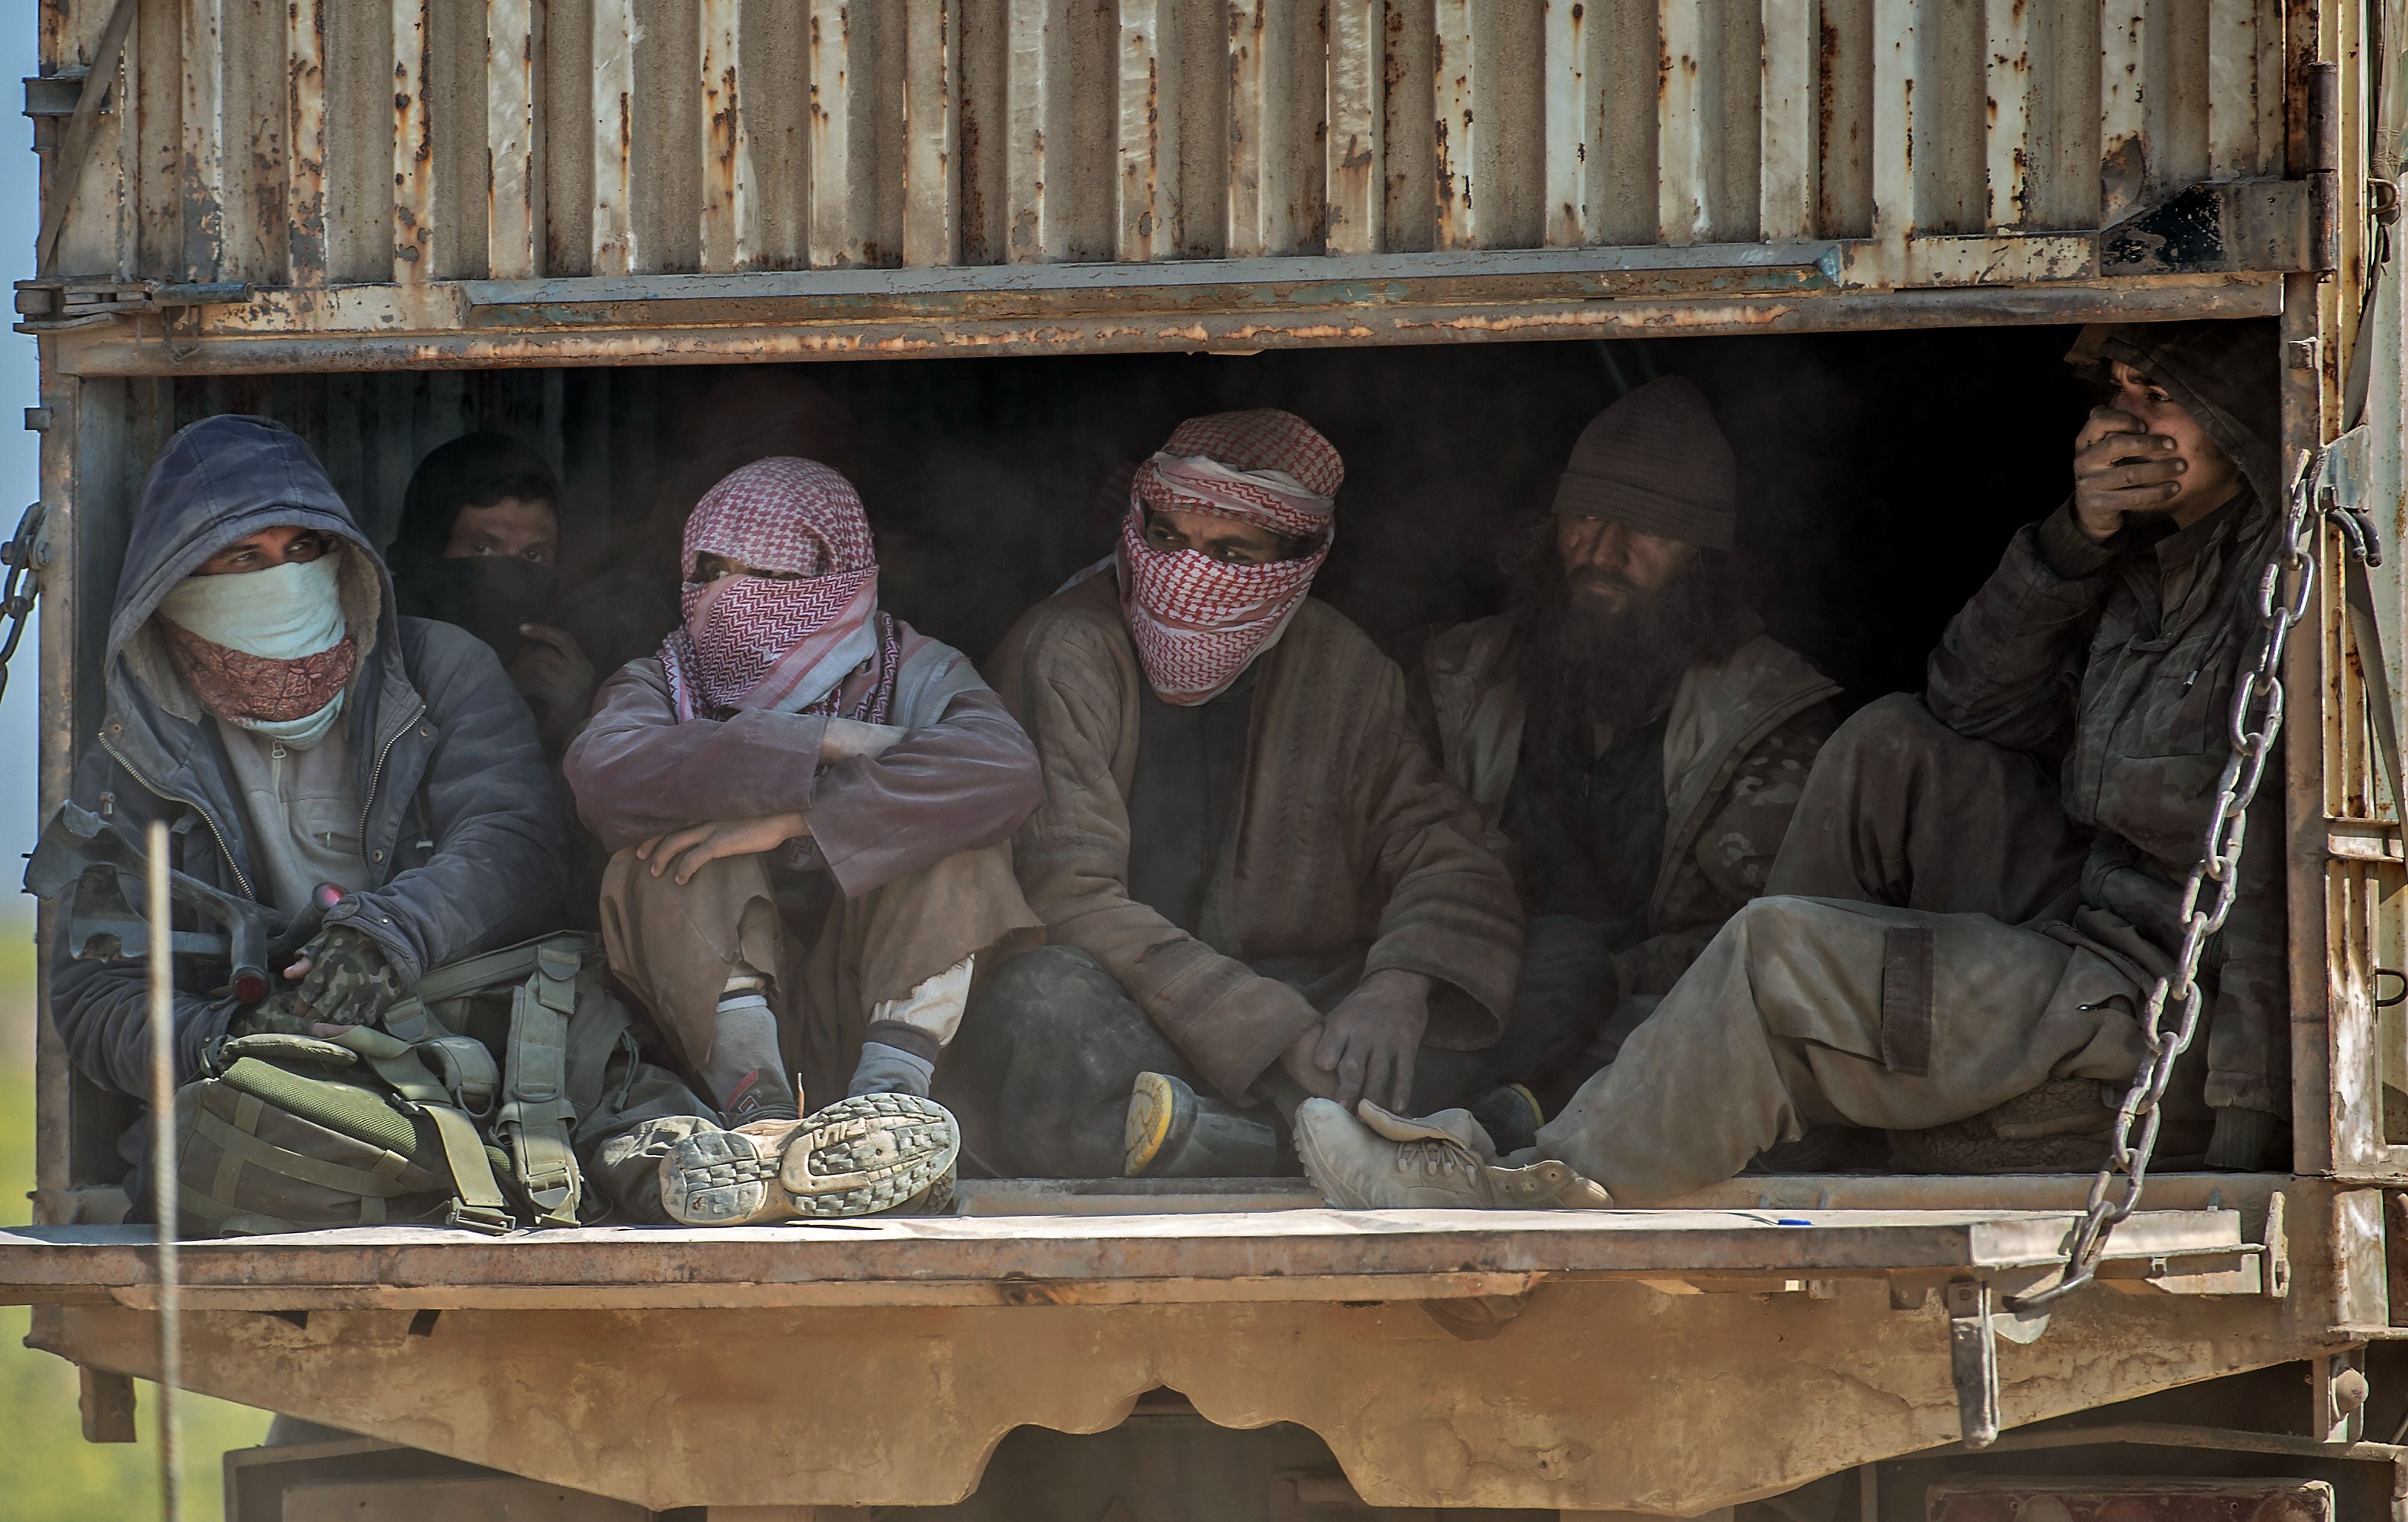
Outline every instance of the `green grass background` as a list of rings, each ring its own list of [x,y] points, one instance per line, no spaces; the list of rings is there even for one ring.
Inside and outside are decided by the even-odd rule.
[[[0,1515],[34,1522],[132,1522],[159,1516],[155,1388],[137,1382],[137,1444],[90,1444],[81,1439],[77,1371],[63,1359],[23,1346],[31,1312],[0,1306]],[[0,1225],[22,1225],[32,1218],[27,1193],[34,1186],[34,971],[31,916],[0,901]],[[227,1449],[255,1445],[263,1439],[270,1415],[243,1406],[187,1394],[181,1404],[183,1516],[196,1522],[222,1518],[221,1455]]]

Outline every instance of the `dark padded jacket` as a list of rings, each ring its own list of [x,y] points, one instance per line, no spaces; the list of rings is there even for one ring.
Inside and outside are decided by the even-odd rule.
[[[164,595],[217,550],[270,526],[300,526],[330,533],[345,544],[344,604],[362,650],[344,714],[366,818],[361,843],[373,882],[328,914],[375,940],[407,985],[438,964],[551,928],[564,875],[562,829],[549,769],[530,714],[489,647],[452,626],[394,616],[390,577],[306,444],[268,419],[225,416],[193,424],[171,440],[147,478],[122,567],[108,640],[105,719],[77,768],[71,796],[141,840],[154,818],[169,822],[177,869],[248,897],[263,897],[244,810],[215,726],[173,670],[150,618]],[[138,1096],[148,1089],[147,981],[139,964],[74,961],[54,943],[51,1013],[74,1065],[103,1087]],[[224,970],[179,958],[175,1016],[181,1070],[189,1074],[237,1006],[206,992]]]
[[[2184,530],[2143,524],[2098,545],[2080,532],[2070,503],[2016,534],[1997,572],[1950,624],[1928,663],[1927,699],[1933,714],[1960,733],[2040,756],[2057,766],[2067,817],[2095,833],[2082,885],[2085,903],[2120,915],[2171,953],[2180,942],[2179,893],[2200,851],[2229,749],[2229,712],[2242,664],[2256,649],[2258,582],[2282,524],[2276,359],[2271,321],[2097,327],[2068,357],[2078,365],[2121,361],[2139,368],[2189,411],[2241,469],[2246,485],[2231,502]],[[2280,748],[2252,811],[2236,908],[2203,961],[2217,975],[2208,1017],[2209,1102],[2279,1117],[2289,1110]]]

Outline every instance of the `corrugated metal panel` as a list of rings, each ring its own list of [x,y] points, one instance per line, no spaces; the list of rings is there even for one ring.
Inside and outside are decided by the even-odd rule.
[[[1850,266],[1873,283],[1956,283],[2065,273],[2045,232],[2100,228],[2200,178],[2276,176],[2283,165],[2280,0],[146,0],[124,71],[135,85],[79,183],[60,272],[283,286],[897,266],[1409,253],[1440,250],[1870,240]],[[109,0],[55,0],[46,13],[53,68],[76,63],[100,35]]]

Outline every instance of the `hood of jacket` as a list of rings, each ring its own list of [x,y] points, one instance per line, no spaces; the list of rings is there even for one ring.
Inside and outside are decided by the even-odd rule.
[[[287,525],[327,533],[342,546],[341,587],[347,624],[360,649],[349,722],[355,737],[363,731],[397,647],[390,576],[308,446],[291,431],[265,418],[227,415],[191,424],[172,439],[146,477],[120,576],[108,633],[106,687],[113,723],[141,718],[148,733],[131,743],[155,742],[165,752],[176,748],[156,719],[160,713],[197,726],[204,713],[168,660],[152,618],[163,599],[212,555],[261,530]]]
[[[229,855],[244,890],[255,894],[257,879],[244,816],[215,723],[175,668],[153,614],[169,590],[217,551],[265,528],[293,525],[332,534],[343,557],[340,583],[346,623],[359,648],[341,723],[363,770],[425,706],[406,671],[389,574],[305,442],[271,419],[228,415],[194,423],[173,437],[147,477],[122,565],[109,629],[102,747],[147,789],[201,808]]]

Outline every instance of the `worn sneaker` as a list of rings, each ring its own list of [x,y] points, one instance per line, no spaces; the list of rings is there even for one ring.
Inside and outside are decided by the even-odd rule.
[[[864,1216],[900,1208],[927,1194],[953,1172],[959,1151],[959,1131],[953,1116],[933,1101],[907,1095],[882,1094],[848,1098],[798,1121],[767,1120],[729,1131],[702,1131],[679,1143],[659,1165],[663,1206],[673,1219],[689,1226],[759,1225],[793,1219]]]
[[[1525,1209],[1611,1207],[1609,1193],[1556,1159],[1544,1159],[1522,1168],[1498,1166],[1492,1144],[1468,1112],[1457,1110],[1421,1119],[1402,1117],[1367,1101],[1352,1116],[1332,1101],[1307,1100],[1297,1112],[1297,1145],[1308,1177],[1333,1206],[1354,1209],[1451,1208]]]

